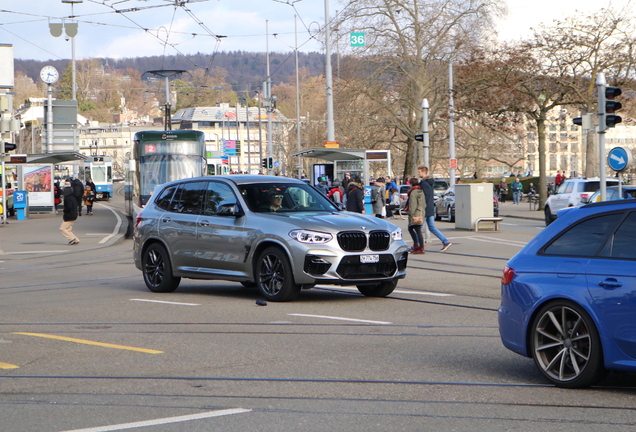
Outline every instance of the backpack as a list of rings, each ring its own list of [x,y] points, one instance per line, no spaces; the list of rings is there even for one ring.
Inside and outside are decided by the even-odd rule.
[[[83,196],[84,191],[84,187],[82,183],[79,179],[75,178],[71,183],[73,191],[73,196],[74,196],[79,200],[81,200]]]

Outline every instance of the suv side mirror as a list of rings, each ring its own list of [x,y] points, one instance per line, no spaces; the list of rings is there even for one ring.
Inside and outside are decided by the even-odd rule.
[[[236,204],[221,204],[217,209],[217,216],[232,216],[236,217],[241,216],[244,214],[241,210],[239,206]]]

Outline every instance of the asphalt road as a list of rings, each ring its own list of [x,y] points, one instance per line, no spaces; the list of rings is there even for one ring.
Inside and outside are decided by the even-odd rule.
[[[388,299],[364,298],[355,289],[321,286],[302,292],[297,301],[256,306],[259,294],[236,283],[183,280],[177,292],[157,295],[145,289],[140,272],[133,266],[130,239],[107,247],[0,262],[0,431],[5,432],[37,432],[142,430],[156,432],[179,431],[545,431],[632,431],[636,425],[636,381],[632,375],[610,376],[595,389],[563,390],[547,385],[530,360],[507,351],[499,341],[496,310],[499,302],[499,280],[505,262],[544,227],[543,221],[505,218],[500,232],[455,231],[452,223],[437,223],[454,245],[444,254],[437,239],[427,242],[427,254],[411,257],[408,276]]]

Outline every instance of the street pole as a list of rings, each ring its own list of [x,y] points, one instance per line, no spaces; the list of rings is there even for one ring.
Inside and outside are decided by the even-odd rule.
[[[429,167],[429,123],[428,119],[429,113],[429,104],[428,99],[424,98],[422,101],[422,107],[423,111],[422,122],[423,144],[423,153],[421,162],[424,166]]]
[[[294,15],[295,25],[295,55],[296,77],[296,119],[297,141],[297,150],[299,154],[301,150],[301,142],[300,119],[300,98],[299,75],[298,43],[297,19],[297,15]],[[301,179],[302,175],[302,171],[301,156],[299,155],[297,160],[298,172],[298,179]]]
[[[606,119],[605,107],[606,105],[606,96],[605,92],[606,82],[605,74],[601,72],[597,74],[596,83],[598,90],[598,105],[597,109],[598,113],[599,155],[600,186],[601,196],[601,201],[606,201],[606,179],[605,156],[605,147]]]
[[[454,110],[453,87],[453,66],[452,61],[449,64],[449,162],[450,168],[449,172],[450,178],[450,182],[449,180],[450,187],[454,187],[455,183],[455,170],[454,164],[456,164],[455,147],[454,124]]]
[[[265,86],[264,91],[268,104],[266,108],[268,113],[267,130],[267,152],[268,162],[271,157],[273,161],[273,130],[272,119],[273,113],[271,89],[271,85],[269,53],[268,34],[268,21],[266,21],[266,47],[267,79],[263,86]],[[273,175],[273,168],[270,168],[268,163],[267,170],[267,175]]]
[[[329,13],[329,0],[324,0],[325,8],[325,66],[326,88],[327,116],[327,141],[331,142],[335,142],[335,131],[333,105],[333,81],[332,74],[331,55]]]
[[[47,83],[47,101],[48,101],[46,117],[47,117],[47,153],[51,153],[53,150],[53,125],[52,94],[52,85]]]

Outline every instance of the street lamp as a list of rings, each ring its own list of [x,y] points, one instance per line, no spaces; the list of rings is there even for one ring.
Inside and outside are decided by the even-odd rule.
[[[76,100],[76,73],[75,50],[75,37],[78,31],[78,26],[77,22],[73,23],[65,23],[64,25],[65,31],[67,35],[71,39],[72,51],[72,100]],[[83,2],[83,0],[60,0],[64,3],[71,4],[71,18],[74,18],[74,4],[78,4]]]

